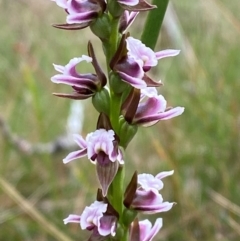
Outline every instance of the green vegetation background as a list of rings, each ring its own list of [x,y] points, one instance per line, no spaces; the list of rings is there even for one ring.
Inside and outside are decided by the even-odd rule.
[[[175,174],[165,180],[163,195],[166,200],[178,202],[170,212],[161,214],[164,219],[164,226],[155,240],[181,241],[204,240],[240,240],[240,98],[240,29],[239,0],[205,0],[201,1],[183,0],[173,0],[169,14],[165,21],[156,50],[168,48],[182,49],[181,53],[178,57],[161,60],[158,66],[151,74],[157,79],[161,78],[164,84],[159,91],[164,94],[170,106],[183,106],[187,109],[183,115],[170,121],[163,121],[151,128],[141,128],[126,152],[127,175],[129,179],[134,170],[156,174],[161,171],[175,169]],[[87,30],[73,32],[54,29],[51,24],[65,22],[65,13],[50,1],[19,0],[15,1],[1,0],[0,5],[0,172],[0,240],[33,240],[37,241],[66,240],[86,240],[89,235],[88,231],[81,231],[79,226],[73,224],[64,226],[62,220],[71,213],[80,214],[85,206],[93,202],[98,185],[93,167],[87,159],[78,160],[67,165],[62,164],[62,158],[71,150],[57,151],[53,154],[37,152],[30,153],[28,147],[22,140],[27,140],[32,144],[54,142],[66,133],[66,125],[72,101],[54,97],[51,92],[70,91],[69,87],[51,84],[50,77],[55,74],[52,63],[65,65],[71,58],[86,54],[86,43],[90,38],[94,44],[95,50],[100,53],[99,61],[104,65],[100,42]],[[95,128],[97,113],[93,110],[90,101],[84,101],[84,126],[81,134],[85,135]],[[130,30],[134,37],[139,37],[144,21],[144,14],[139,16]],[[80,71],[92,71],[85,68],[80,66]]]

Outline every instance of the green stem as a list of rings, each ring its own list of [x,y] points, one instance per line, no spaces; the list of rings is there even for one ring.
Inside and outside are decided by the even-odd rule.
[[[159,34],[162,24],[164,17],[168,4],[169,0],[153,0],[152,3],[152,4],[157,6],[157,8],[153,10],[151,10],[148,14],[147,19],[145,23],[144,29],[141,37],[141,41],[147,45],[145,46],[151,47],[149,48],[154,49],[156,45]]]
[[[110,121],[114,130],[116,134],[119,134],[119,120],[121,104],[121,96],[117,95],[110,89],[110,95],[111,99],[110,108]]]
[[[125,174],[125,166],[119,166],[119,167],[118,171],[111,185],[110,191],[111,193],[111,203],[112,205],[120,215],[119,223],[121,224],[122,222],[121,217],[123,216],[121,215],[123,212],[123,200],[124,188],[123,186]]]

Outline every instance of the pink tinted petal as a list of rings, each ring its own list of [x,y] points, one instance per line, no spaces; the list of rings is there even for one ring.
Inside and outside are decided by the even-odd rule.
[[[137,78],[133,77],[122,72],[120,72],[118,71],[119,76],[121,77],[123,81],[138,89],[144,88],[148,86],[147,85],[144,80]]]
[[[139,0],[117,0],[119,3],[125,5],[130,6],[134,6],[138,4],[139,2]]]
[[[140,61],[142,62],[142,66],[156,66],[157,64],[157,59],[154,52],[148,47],[139,40],[135,39],[132,37],[128,37],[126,40],[127,44],[128,54],[136,60]]]
[[[138,208],[142,207],[160,204],[164,201],[163,200],[162,195],[158,193],[158,191],[154,189],[147,190],[143,190],[137,189],[135,195],[134,200],[133,198],[132,206],[136,208],[137,206]]]
[[[62,84],[70,85],[71,86],[75,86],[81,88],[85,88],[89,86],[94,88],[95,86],[95,82],[90,79],[75,77],[68,75],[56,75],[52,77],[51,80],[53,83]]]
[[[87,147],[87,143],[85,139],[84,141],[84,138],[80,135],[76,134],[72,135],[74,136],[74,141],[82,148],[86,148]]]
[[[63,220],[64,224],[73,223],[80,223],[81,216],[73,214],[70,214],[68,217]]]
[[[145,174],[146,173],[142,174],[139,174],[138,177],[138,184],[140,185],[141,189],[148,190],[152,189],[161,190],[163,187],[163,182],[159,179],[155,178],[154,176],[150,174]]]
[[[125,33],[126,31],[131,25],[137,16],[139,12],[133,12],[135,11],[130,12],[126,10],[125,10],[121,17],[120,16],[119,32],[121,33]]]
[[[72,152],[67,155],[68,156],[64,158],[63,161],[64,164],[68,163],[73,160],[83,157],[87,155],[87,150],[85,147],[84,149],[77,151]]]
[[[141,102],[138,107],[134,119],[134,121],[137,121],[139,119],[146,118],[149,116],[150,116],[160,113],[158,112],[163,112],[166,108],[167,103],[165,99],[162,95],[160,95],[156,97],[151,97],[146,100],[145,102]]]
[[[134,210],[140,211],[146,214],[152,214],[161,212],[165,212],[171,209],[174,203],[164,202],[163,201],[162,195],[158,193],[159,192],[155,189],[147,190],[149,191],[137,189],[135,196],[131,205]]]
[[[158,93],[156,88],[154,87],[146,87],[148,88],[141,89],[141,97],[140,99],[142,100],[146,97],[158,97]]]
[[[65,68],[64,66],[60,65],[53,64],[54,67],[56,71],[61,72],[59,73],[63,73]]]
[[[168,111],[157,114],[151,116],[147,116],[139,118],[136,120],[134,120],[134,123],[141,125],[145,127],[148,127],[153,125],[157,123],[158,121],[163,120],[167,120],[175,117],[180,115],[184,112],[184,108],[182,107],[175,107],[175,108],[168,110]]]
[[[157,118],[160,120],[167,120],[175,117],[181,115],[184,111],[184,107],[176,107],[174,108],[173,108],[169,110],[162,113],[158,113],[160,114],[156,115],[156,119]]]
[[[167,50],[163,50],[155,53],[155,55],[158,60],[166,57],[170,57],[177,56],[180,52],[180,50],[166,49]]]
[[[174,170],[170,171],[161,172],[155,176],[155,178],[160,179],[162,179],[168,176],[173,175],[174,171]]]
[[[107,204],[103,203],[104,202],[95,201],[94,203],[89,206],[85,208],[81,216],[80,225],[82,229],[87,229],[88,227],[97,226],[99,225],[99,220],[103,217],[103,213],[105,213],[107,209]]]
[[[161,228],[162,226],[162,218],[158,218],[155,223],[153,227],[149,220],[144,220],[139,222],[140,236],[140,240],[143,241],[150,241],[154,238]]]
[[[111,235],[111,236],[115,236],[116,232],[116,217],[112,216],[103,216],[100,220],[98,227],[98,231],[100,235],[105,236],[112,234]]]
[[[78,13],[68,15],[66,19],[66,22],[69,24],[84,23],[89,22],[94,20],[97,16],[98,15],[96,11],[90,11],[86,12]]]
[[[95,164],[94,158],[93,160],[92,157],[98,158],[101,153],[102,152],[106,153],[102,156],[105,158],[108,157],[110,161],[114,162],[118,160],[120,162],[122,158],[122,154],[119,149],[118,145],[113,144],[115,138],[114,136],[115,134],[113,130],[112,130],[99,129],[94,132],[89,134],[86,138],[87,144],[87,148],[88,158],[92,160]],[[103,156],[106,155],[105,157]]]
[[[76,65],[83,61],[86,61],[88,63],[92,62],[92,58],[88,56],[85,55],[81,55],[83,56],[78,58],[76,57],[70,60],[68,64],[65,67],[64,73],[65,75],[69,75],[77,77],[78,77],[82,76],[78,74],[76,70]]]

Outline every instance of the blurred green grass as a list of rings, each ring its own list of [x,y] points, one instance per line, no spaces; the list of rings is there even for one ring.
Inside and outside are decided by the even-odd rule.
[[[162,78],[164,85],[160,90],[172,106],[180,105],[186,108],[184,115],[170,121],[162,122],[149,129],[141,129],[129,147],[125,159],[128,166],[127,177],[136,169],[140,172],[150,172],[155,174],[163,170],[175,169],[175,174],[166,180],[163,194],[166,200],[176,201],[177,205],[169,212],[161,215],[164,219],[164,227],[155,240],[239,240],[240,172],[240,93],[240,57],[240,18],[238,12],[240,5],[239,0],[181,1],[172,1],[179,22],[177,26],[181,34],[181,41],[176,40],[170,33],[171,29],[163,28],[160,40],[156,49],[188,47],[177,57],[160,61],[158,70],[152,73],[158,78]],[[1,30],[0,37],[0,115],[10,127],[12,132],[32,143],[49,142],[54,140],[65,133],[71,101],[54,97],[50,93],[68,90],[65,86],[53,85],[49,79],[54,73],[52,63],[65,64],[70,58],[86,54],[86,43],[89,38],[94,42],[94,47],[101,52],[100,43],[88,30],[77,32],[60,31],[51,27],[51,23],[62,23],[66,14],[49,1],[36,2],[32,0],[11,1],[3,0],[0,3],[1,10],[0,19]],[[47,229],[50,225],[56,226],[57,231],[65,233],[69,238],[85,240],[88,236],[88,232],[82,232],[77,225],[64,226],[62,220],[70,213],[81,213],[84,206],[89,204],[95,199],[95,191],[98,186],[94,173],[94,167],[86,160],[80,160],[65,166],[61,160],[67,153],[62,151],[52,154],[28,154],[20,151],[1,134],[0,141],[0,177],[9,183],[28,201],[34,204],[33,208],[46,218],[46,224],[39,222],[33,214],[22,210],[22,203],[11,196],[8,188],[0,188],[0,240],[60,240],[58,236]],[[95,129],[96,115],[89,101],[84,101],[85,109],[83,135]],[[143,21],[138,17],[131,30],[137,37]],[[100,59],[104,65],[102,55]]]

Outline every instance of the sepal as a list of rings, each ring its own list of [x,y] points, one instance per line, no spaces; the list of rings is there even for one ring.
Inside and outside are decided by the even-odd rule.
[[[107,116],[109,113],[109,106],[110,100],[109,91],[105,88],[104,88],[100,91],[96,92],[96,94],[92,97],[92,101],[93,105],[98,112],[101,113],[101,112],[106,114]]]
[[[108,9],[111,14],[114,18],[117,18],[121,16],[124,10],[118,2],[119,1],[113,0],[108,0]]]
[[[135,135],[137,133],[138,127],[137,125],[131,125],[125,120],[123,116],[120,116],[119,123],[119,130],[120,146],[126,148],[129,143]]]
[[[137,4],[133,6],[122,4],[121,5],[123,9],[130,11],[137,11],[135,12],[148,11],[154,9],[158,6],[154,5],[152,5],[147,2],[144,0],[139,0],[138,4]],[[124,2],[126,1],[121,1]]]
[[[108,14],[103,14],[103,15],[95,20],[90,26],[91,29],[94,34],[99,37],[102,41],[110,39],[109,38],[111,30],[110,26],[110,22]]]
[[[135,171],[130,182],[127,187],[124,194],[124,202],[123,202],[126,208],[129,208],[130,207],[135,196],[135,195],[137,188],[138,182],[137,184],[138,178],[138,176],[137,171]]]
[[[129,84],[125,82],[123,82],[119,75],[113,72],[110,73],[110,78],[109,80],[112,91],[116,94],[121,94],[128,90],[129,88]]]

